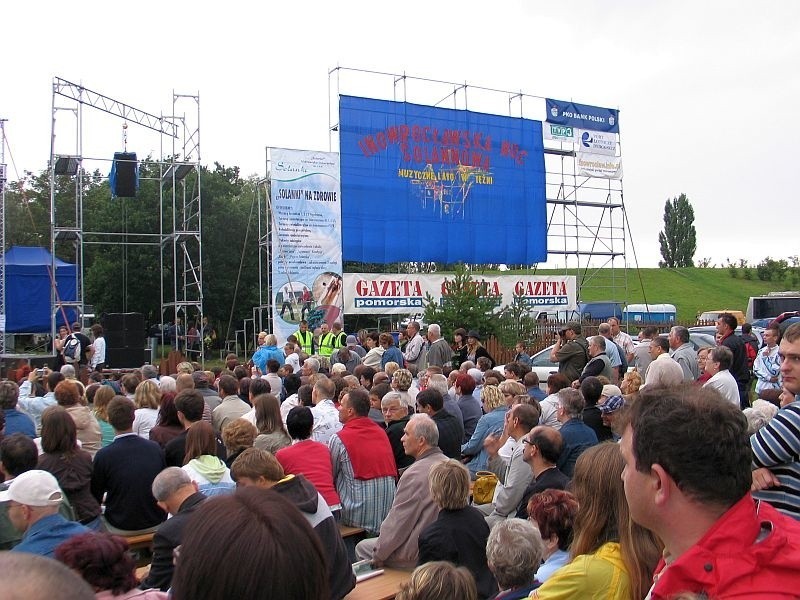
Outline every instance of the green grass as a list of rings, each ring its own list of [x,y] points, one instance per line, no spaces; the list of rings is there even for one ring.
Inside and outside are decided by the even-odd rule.
[[[754,277],[751,281],[743,278],[740,270],[737,278],[732,278],[727,268],[692,268],[670,269],[649,268],[640,270],[606,269],[586,272],[582,301],[616,300],[631,303],[647,303],[651,304],[666,303],[676,305],[678,321],[693,321],[701,311],[726,309],[746,311],[749,296],[763,295],[771,291],[780,291],[794,288],[783,282],[763,282]],[[536,274],[564,274],[563,270],[539,270]],[[625,299],[625,281],[627,277],[628,294]],[[568,274],[577,274],[573,269]]]

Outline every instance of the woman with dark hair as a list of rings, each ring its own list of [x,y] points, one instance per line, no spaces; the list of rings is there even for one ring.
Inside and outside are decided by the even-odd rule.
[[[97,600],[165,600],[169,598],[167,593],[156,590],[141,590],[137,588],[136,564],[129,550],[128,542],[122,537],[104,533],[89,532],[75,536],[59,545],[55,551],[55,558],[79,574],[94,589]]]
[[[243,401],[250,405],[249,393],[250,385],[252,380],[249,376],[245,376],[238,379],[238,397]],[[244,370],[244,366],[240,368]]]
[[[200,505],[191,516],[184,533],[172,583],[172,600],[259,600],[268,597],[284,600],[330,600],[326,564],[328,559],[317,535],[297,508],[275,491],[249,487],[239,490],[234,494],[212,499]]]
[[[253,446],[260,449],[270,451],[273,455],[280,449],[290,445],[291,441],[281,417],[279,402],[273,394],[261,394],[252,399],[255,412],[256,426],[258,433]]]
[[[102,446],[102,434],[99,423],[90,409],[81,403],[82,397],[82,391],[74,381],[64,380],[55,387],[54,394],[58,405],[64,407],[69,415],[73,418],[77,429],[77,438],[81,441],[82,449],[88,452],[93,457]]]
[[[63,407],[53,406],[43,411],[41,439],[43,453],[38,459],[38,468],[49,472],[55,477],[74,510],[76,519],[82,524],[94,530],[99,530],[101,526],[99,517],[101,512],[100,505],[92,494],[90,488],[92,472],[92,458],[89,453],[79,448],[77,441],[77,431],[74,421]]]
[[[574,526],[574,539],[570,549],[571,562],[557,571],[529,597],[536,599],[590,598],[599,590],[603,590],[603,597],[609,600],[639,600],[647,595],[652,582],[651,576],[660,558],[663,547],[653,533],[632,521],[621,478],[625,463],[617,443],[605,442],[592,447],[582,453],[577,461],[572,482],[575,497],[579,504]]]
[[[454,331],[453,336],[454,342],[452,348],[453,348],[452,363],[453,369],[460,369],[461,364],[467,360],[468,349],[467,346],[467,331],[463,328],[459,328]]]
[[[374,368],[376,370],[380,370],[381,366],[381,359],[385,350],[379,343],[379,332],[371,332],[365,336],[364,342],[365,346],[367,350],[366,354],[362,361],[362,365]]]
[[[573,539],[573,526],[579,505],[572,493],[563,490],[549,489],[531,496],[527,506],[529,520],[537,524],[544,544],[544,561],[536,573],[536,579],[543,584],[556,570],[570,562],[570,556],[568,551]]]
[[[208,496],[212,496],[231,493],[235,491],[235,484],[230,475],[230,471],[223,461],[216,456],[217,448],[217,440],[211,425],[202,420],[193,424],[187,431],[184,462],[183,468],[198,485],[199,491]]]
[[[184,428],[179,419],[175,405],[175,392],[166,392],[162,394],[157,423],[149,432],[149,439],[158,443],[163,449],[167,443],[182,433]]]

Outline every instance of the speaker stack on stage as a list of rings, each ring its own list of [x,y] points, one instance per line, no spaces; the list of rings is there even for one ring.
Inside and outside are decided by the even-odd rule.
[[[145,362],[149,361],[149,355],[145,349],[146,341],[144,318],[141,313],[109,313],[104,316],[102,323],[106,345],[106,360],[107,368],[119,369],[132,368],[140,368]]]

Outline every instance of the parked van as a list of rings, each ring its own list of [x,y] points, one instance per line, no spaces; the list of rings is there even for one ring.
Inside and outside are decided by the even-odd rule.
[[[741,325],[746,321],[743,311],[726,309],[724,310],[706,311],[698,315],[697,319],[697,323],[701,325],[716,321],[721,314],[728,313],[736,317],[738,324]]]

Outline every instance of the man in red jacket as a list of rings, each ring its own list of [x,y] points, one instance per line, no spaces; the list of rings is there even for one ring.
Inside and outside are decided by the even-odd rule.
[[[626,464],[622,475],[632,518],[658,535],[665,545],[664,556],[656,568],[650,596],[653,600],[666,600],[681,592],[689,592],[711,598],[781,599],[797,597],[800,584],[800,523],[780,513],[767,503],[755,501],[751,495],[751,455],[746,420],[740,409],[710,390],[691,386],[644,390],[631,410],[630,421],[623,434],[621,448]]]

